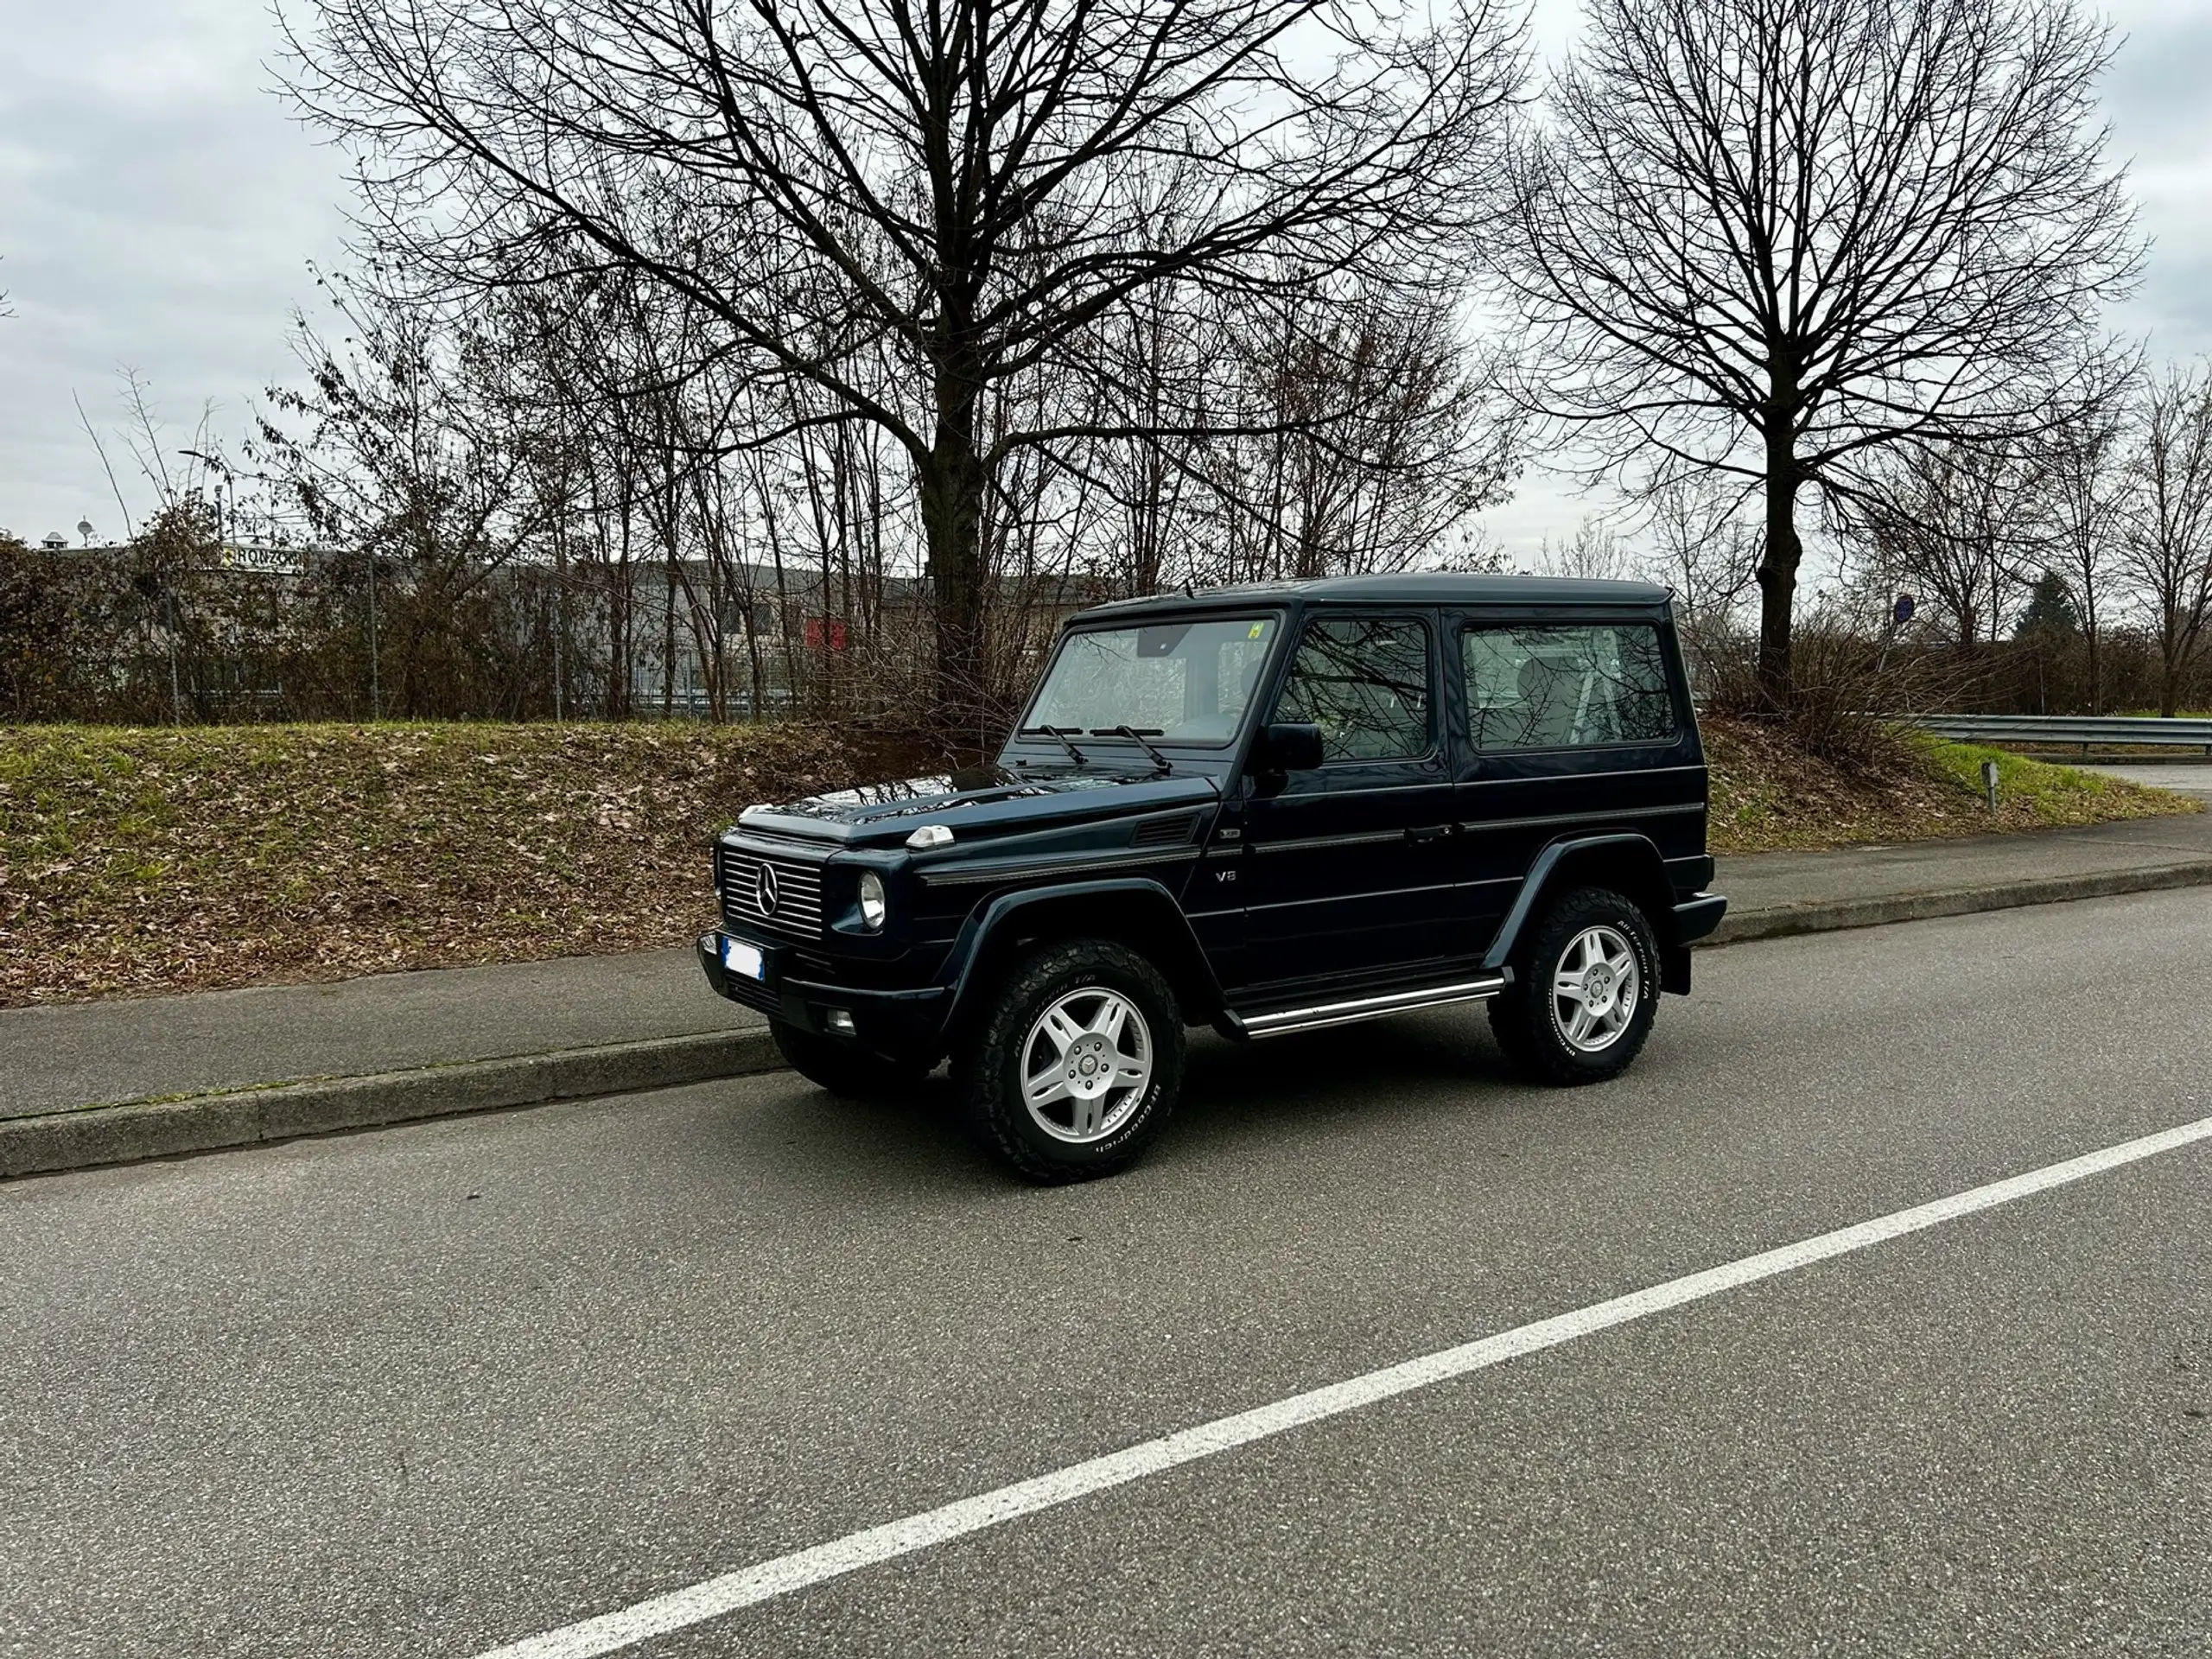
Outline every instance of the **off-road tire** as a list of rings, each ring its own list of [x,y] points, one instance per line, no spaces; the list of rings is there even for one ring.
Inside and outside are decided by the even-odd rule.
[[[781,1020],[770,1019],[771,1032],[777,1048],[793,1070],[827,1091],[847,1098],[872,1099],[896,1096],[912,1090],[927,1069],[916,1064],[902,1064],[874,1054],[850,1042],[814,1033]]]
[[[1039,1184],[1065,1184],[1114,1173],[1130,1166],[1160,1130],[1179,1098],[1185,1053],[1182,1013],[1171,986],[1148,960],[1124,945],[1088,938],[1046,946],[1011,964],[957,1051],[955,1073],[971,1128],[986,1148],[1024,1177]],[[1033,1120],[1021,1096],[1024,1050],[1035,1022],[1060,998],[1094,987],[1118,993],[1141,1012],[1151,1042],[1151,1077],[1136,1107],[1109,1136],[1094,1142],[1075,1145],[1047,1135]]]
[[[1569,891],[1548,907],[1514,953],[1515,984],[1490,1003],[1489,1014],[1494,1036],[1513,1069],[1532,1080],[1564,1087],[1603,1081],[1624,1071],[1642,1049],[1654,1021],[1660,993],[1660,960],[1654,931],[1643,911],[1625,896],[1607,889],[1587,887]],[[1563,957],[1576,939],[1592,927],[1608,927],[1629,943],[1639,976],[1638,994],[1626,1027],[1600,1052],[1587,1052],[1570,1044],[1554,1015],[1553,984]]]

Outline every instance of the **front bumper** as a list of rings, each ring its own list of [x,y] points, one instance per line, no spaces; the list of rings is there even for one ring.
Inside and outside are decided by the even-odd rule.
[[[941,1045],[944,1022],[951,992],[943,986],[891,990],[834,984],[797,976],[795,956],[789,947],[725,930],[700,935],[697,950],[702,970],[717,994],[801,1029],[851,1041],[874,1052],[901,1058],[934,1056]],[[759,980],[732,970],[726,961],[725,943],[734,938],[760,951],[763,971]]]

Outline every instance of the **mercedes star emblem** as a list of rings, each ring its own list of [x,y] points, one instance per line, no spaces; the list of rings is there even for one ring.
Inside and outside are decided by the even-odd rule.
[[[764,862],[760,865],[756,880],[756,899],[760,911],[764,915],[773,916],[776,912],[780,903],[777,880],[772,868]]]

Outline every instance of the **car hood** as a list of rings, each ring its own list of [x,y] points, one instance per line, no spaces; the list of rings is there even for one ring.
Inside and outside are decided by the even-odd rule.
[[[750,808],[741,817],[740,829],[871,844],[898,843],[922,823],[944,823],[959,836],[1041,827],[1045,824],[1156,810],[1184,803],[1211,803],[1218,795],[1217,783],[1204,774],[1096,768],[1014,771],[985,766],[826,793],[783,805]]]

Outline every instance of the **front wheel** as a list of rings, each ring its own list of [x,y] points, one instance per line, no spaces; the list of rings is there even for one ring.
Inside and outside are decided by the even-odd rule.
[[[1657,948],[1650,925],[1639,907],[1618,893],[1596,887],[1573,891],[1550,907],[1516,957],[1516,984],[1491,1003],[1490,1018],[1500,1046],[1521,1071],[1541,1081],[1570,1085],[1609,1079],[1624,1071],[1641,1049],[1653,1024],[1660,987]]]
[[[1049,947],[1018,963],[1001,984],[966,1046],[959,1069],[970,1116],[984,1142],[1016,1171],[1038,1182],[1062,1183],[1113,1173],[1131,1165],[1162,1126],[1180,1092],[1185,1030],[1173,991],[1151,963],[1122,944],[1087,939]]]

